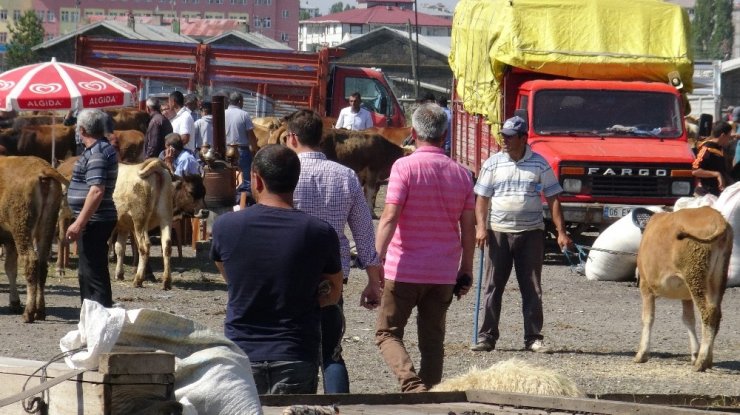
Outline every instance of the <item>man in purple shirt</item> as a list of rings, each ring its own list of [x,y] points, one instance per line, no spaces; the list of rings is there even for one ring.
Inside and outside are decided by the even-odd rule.
[[[146,100],[146,110],[150,118],[145,137],[145,158],[158,157],[161,152],[165,149],[165,136],[174,131],[169,120],[161,114],[161,107],[158,98],[151,97]]]
[[[349,276],[350,266],[350,255],[349,242],[343,231],[348,224],[357,247],[359,267],[365,268],[368,276],[368,282],[361,296],[360,304],[369,309],[375,309],[379,304],[381,292],[381,276],[379,259],[374,246],[374,231],[371,214],[362,189],[354,171],[335,162],[327,160],[325,155],[318,150],[322,134],[322,121],[318,114],[309,110],[302,110],[293,114],[288,120],[288,135],[286,144],[298,154],[301,165],[299,181],[294,193],[294,206],[299,209],[330,224],[339,235],[342,266],[345,282]],[[324,374],[324,393],[349,393],[349,381],[346,367],[341,354],[341,342],[344,331],[344,319],[341,298],[339,304],[321,308],[322,330],[322,366]]]

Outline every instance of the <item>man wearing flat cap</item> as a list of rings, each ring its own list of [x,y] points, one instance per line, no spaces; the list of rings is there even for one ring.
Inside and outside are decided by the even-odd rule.
[[[499,336],[499,324],[503,292],[513,265],[521,293],[524,323],[524,350],[536,352],[548,352],[542,336],[543,318],[541,275],[544,253],[545,227],[544,223],[541,196],[545,197],[550,208],[557,235],[558,245],[563,249],[573,244],[566,232],[564,220],[557,195],[563,191],[547,161],[527,145],[528,131],[527,123],[523,118],[516,116],[505,121],[500,132],[501,151],[493,155],[484,163],[474,190],[478,197],[476,203],[476,245],[482,249],[488,243],[488,283],[485,295],[484,318],[478,334],[480,341],[470,349],[474,351],[493,351]]]

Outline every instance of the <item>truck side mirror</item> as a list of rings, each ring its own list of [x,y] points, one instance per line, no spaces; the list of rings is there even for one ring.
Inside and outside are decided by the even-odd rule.
[[[379,112],[382,114],[388,115],[388,102],[387,97],[383,96],[380,97],[379,108]]]
[[[698,124],[699,132],[699,137],[707,137],[711,135],[711,131],[713,122],[713,116],[710,114],[701,114],[699,120],[699,126]]]
[[[516,109],[514,112],[514,116],[518,116],[527,121],[529,121],[528,118],[528,111],[525,109]]]

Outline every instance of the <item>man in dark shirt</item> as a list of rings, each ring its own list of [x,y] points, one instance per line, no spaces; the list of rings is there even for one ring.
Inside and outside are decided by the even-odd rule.
[[[150,119],[146,133],[145,142],[145,158],[158,157],[161,152],[165,149],[165,137],[174,131],[169,120],[161,114],[161,107],[158,99],[151,97],[146,100],[146,111],[150,115]]]
[[[226,337],[235,342],[249,356],[257,389],[260,394],[276,394],[317,393],[320,334],[320,307],[336,304],[341,296],[343,278],[337,234],[329,224],[293,208],[293,192],[299,179],[300,167],[298,156],[288,148],[277,145],[263,147],[255,156],[250,173],[252,192],[258,204],[247,209],[219,216],[213,225],[211,256],[228,284],[228,301],[224,328]]]
[[[77,117],[77,129],[85,148],[75,165],[67,193],[68,203],[76,219],[69,227],[66,233],[67,241],[77,241],[79,262],[78,273],[81,298],[93,300],[106,307],[112,307],[112,292],[108,267],[108,241],[117,221],[117,213],[112,196],[117,178],[118,166],[117,152],[105,137],[107,116],[104,112],[97,110],[82,110]]]
[[[711,137],[704,141],[698,145],[698,154],[693,164],[693,168],[692,172],[693,176],[699,178],[700,183],[700,187],[697,187],[697,194],[710,193],[717,196],[731,183],[727,170],[724,154],[724,149],[728,144],[731,137],[732,129],[731,125],[724,121],[716,121],[713,126]]]

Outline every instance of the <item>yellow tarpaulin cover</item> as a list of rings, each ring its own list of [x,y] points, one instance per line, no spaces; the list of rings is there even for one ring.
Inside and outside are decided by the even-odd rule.
[[[668,74],[674,70],[679,73],[687,93],[692,89],[693,61],[689,45],[689,18],[680,6],[657,0],[461,0],[456,7],[453,20],[449,64],[458,82],[457,92],[468,112],[485,115],[494,123],[499,120],[499,90],[506,65],[559,76],[584,79],[615,80],[635,80],[668,82]]]

